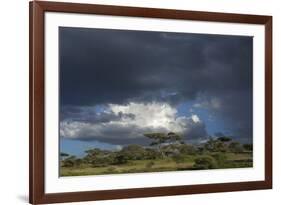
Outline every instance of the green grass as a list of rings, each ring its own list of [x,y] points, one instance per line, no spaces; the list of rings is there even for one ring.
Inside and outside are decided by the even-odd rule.
[[[176,161],[172,158],[168,157],[164,159],[150,160],[137,160],[129,161],[125,164],[117,165],[110,165],[103,167],[92,167],[89,165],[84,164],[78,167],[61,167],[60,172],[60,176],[75,176],[96,175],[111,174],[132,173],[155,172],[169,171],[188,170],[193,170],[193,167],[195,158],[199,157],[201,155],[186,155],[180,161]],[[226,160],[217,164],[220,166],[216,168],[235,168],[252,167],[252,153],[224,153]]]
[[[193,162],[189,162],[177,163],[173,161],[170,159],[166,159],[164,160],[140,160],[130,161],[129,163],[121,165],[112,165],[105,167],[88,167],[84,168],[80,167],[70,168],[62,167],[60,171],[61,172],[61,176],[72,176],[91,175],[110,174],[127,173],[148,172],[170,171],[172,171],[180,169],[187,169],[192,168],[193,164]],[[149,162],[153,162],[154,164],[150,167],[146,166]]]

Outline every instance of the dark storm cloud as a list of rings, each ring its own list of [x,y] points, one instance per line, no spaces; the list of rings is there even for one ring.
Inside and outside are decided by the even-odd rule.
[[[132,31],[101,29],[71,28],[61,27],[59,31],[60,39],[60,99],[63,118],[80,118],[83,112],[74,107],[105,105],[109,103],[118,104],[126,104],[130,102],[168,102],[174,106],[181,102],[196,99],[202,103],[215,98],[220,102],[218,107],[206,106],[211,112],[215,112],[241,137],[252,137],[252,37],[192,34],[157,32]],[[121,116],[111,113],[97,117],[94,110],[85,121],[99,121],[116,120]],[[68,115],[71,109],[75,109]],[[204,96],[201,100],[200,96]]]
[[[228,132],[231,133],[232,137],[238,140],[243,141],[248,143],[251,142],[253,133],[252,129],[253,113],[253,99],[252,92],[249,88],[244,90],[240,90],[236,91],[234,90],[227,92],[221,92],[217,93],[215,92],[211,92],[206,95],[201,96],[198,100],[199,104],[195,104],[195,107],[202,109],[206,109],[210,114],[221,118],[225,125]]]
[[[250,68],[252,64],[251,53],[252,38],[244,37],[187,34],[154,32],[93,29],[60,28],[60,52],[61,90],[61,101],[63,105],[90,105],[110,103],[122,104],[131,99],[144,100],[162,100],[162,92],[178,92],[172,96],[166,96],[172,101],[177,101],[183,98],[194,98],[198,92],[206,92],[211,91],[220,92],[249,89],[251,84],[251,76],[252,72]],[[79,93],[79,98],[75,97],[75,93]]]

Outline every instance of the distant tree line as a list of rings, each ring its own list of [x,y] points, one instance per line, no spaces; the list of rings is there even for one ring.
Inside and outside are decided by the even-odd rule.
[[[153,160],[169,158],[173,159],[177,163],[182,161],[185,155],[196,156],[193,168],[196,169],[210,169],[222,166],[226,159],[224,153],[239,153],[252,152],[253,148],[252,144],[242,144],[236,141],[233,141],[231,137],[224,136],[217,138],[210,137],[206,142],[198,145],[186,144],[183,140],[181,135],[173,132],[166,133],[148,133],[143,135],[151,140],[150,146],[144,146],[133,144],[125,146],[120,150],[104,150],[97,148],[86,150],[84,157],[80,158],[63,153],[60,154],[61,162],[61,167],[75,167],[83,165],[94,167],[102,167],[112,165],[122,165],[134,160]],[[153,165],[147,164],[148,167]]]

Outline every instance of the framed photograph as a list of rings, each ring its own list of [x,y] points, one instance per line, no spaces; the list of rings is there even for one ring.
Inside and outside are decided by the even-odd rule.
[[[268,16],[128,7],[37,1],[32,1],[30,5],[30,203],[36,204],[143,197],[264,189],[270,189],[272,185],[272,17]]]

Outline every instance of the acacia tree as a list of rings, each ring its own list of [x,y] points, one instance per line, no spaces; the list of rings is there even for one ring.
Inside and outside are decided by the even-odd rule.
[[[64,164],[64,160],[68,157],[69,157],[69,154],[62,152],[60,154],[60,159],[62,166]]]
[[[72,155],[66,158],[62,161],[62,166],[64,167],[68,167],[79,166],[82,162],[83,161],[79,158],[76,158],[76,156]]]
[[[150,144],[150,146],[156,146],[158,150],[161,154],[163,158],[165,157],[165,153],[161,150],[161,146],[164,144],[168,143],[172,144],[173,143],[180,142],[181,138],[182,139],[180,135],[172,132],[167,133],[169,134],[163,133],[148,133],[143,135],[146,137],[147,137],[153,141]]]
[[[141,146],[140,145],[132,144],[130,145],[128,145],[122,148],[123,149],[119,152],[121,153],[129,160],[139,160],[144,158],[146,150]]]
[[[178,134],[173,132],[169,132],[167,135],[168,139],[168,142],[173,143],[179,143],[183,144],[185,142],[183,141],[182,140],[182,136],[181,136]]]
[[[232,141],[232,138],[227,136],[223,136],[216,139],[219,141],[224,142],[228,142]]]
[[[114,161],[115,153],[107,150],[102,150],[98,148],[94,148],[94,149],[87,150],[85,151],[86,155],[82,160],[88,164],[90,164],[95,167],[104,166],[109,165],[107,164],[112,164]]]
[[[221,136],[223,137],[215,138],[210,137],[210,139],[205,143],[204,147],[207,151],[214,152],[226,152],[228,148],[228,144],[232,141],[232,138],[225,136]]]
[[[60,154],[61,159],[62,158],[64,158],[69,156],[69,154],[62,152]]]

